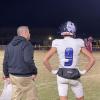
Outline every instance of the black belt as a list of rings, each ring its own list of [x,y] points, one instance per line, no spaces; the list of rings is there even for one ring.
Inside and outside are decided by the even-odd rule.
[[[23,76],[24,77],[28,77],[33,75],[33,73],[27,73],[23,74],[17,73],[9,73],[15,76],[19,76],[19,77]]]

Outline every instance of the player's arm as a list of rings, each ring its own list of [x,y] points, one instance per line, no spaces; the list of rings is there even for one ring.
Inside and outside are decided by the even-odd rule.
[[[81,47],[81,52],[88,58],[88,62],[85,66],[85,70],[84,70],[83,74],[87,72],[91,69],[95,62],[95,58],[93,57],[92,53],[90,53],[87,49],[83,47],[82,49]]]
[[[51,72],[52,72],[52,68],[49,62],[50,58],[57,52],[57,49],[54,47],[52,47],[46,54],[43,60],[43,63],[47,69]]]
[[[9,78],[8,65],[8,52],[6,47],[5,51],[3,63],[3,70],[4,76],[5,78]]]
[[[9,60],[8,56],[8,52],[6,47],[5,51],[3,63],[3,71],[4,75],[3,79],[7,81],[8,85],[10,83],[10,79],[8,69],[8,58]]]

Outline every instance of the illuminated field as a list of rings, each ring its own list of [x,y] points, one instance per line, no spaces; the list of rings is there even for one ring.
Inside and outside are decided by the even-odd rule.
[[[34,55],[35,57],[35,62],[38,69],[38,75],[37,77],[36,84],[38,91],[39,100],[59,100],[58,94],[57,92],[56,77],[57,76],[53,75],[47,71],[43,65],[42,61],[44,56],[46,52],[47,51],[35,51]],[[85,94],[85,100],[100,100],[100,54],[99,52],[95,52],[93,53],[95,58],[96,58],[96,63],[89,73],[85,76],[84,75],[81,79],[83,83]],[[0,51],[0,93],[1,93],[3,88],[2,71],[2,65],[4,53],[4,51]],[[51,60],[51,61],[53,68],[57,68],[58,64],[58,59],[56,54]],[[82,57],[84,56],[82,55],[81,55],[79,64],[78,65],[83,67],[81,67],[82,69],[87,61],[87,59]],[[75,100],[73,93],[72,93],[69,88],[69,100]]]

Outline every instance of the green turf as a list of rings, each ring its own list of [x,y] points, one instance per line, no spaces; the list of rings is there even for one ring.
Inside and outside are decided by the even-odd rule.
[[[42,61],[44,56],[46,52],[47,51],[35,51],[35,56],[34,54],[35,58],[34,57],[36,65],[38,68],[38,75],[37,77],[36,84],[38,91],[39,100],[59,100],[58,94],[57,91],[56,77],[57,76],[53,75],[47,71],[43,65]],[[96,63],[89,73],[81,78],[81,80],[83,84],[84,88],[85,100],[100,100],[100,54],[99,52],[95,52],[93,53],[95,58],[96,58]],[[4,53],[3,51],[0,51],[0,80],[1,78],[0,85],[0,93],[2,92],[3,86],[3,80],[1,79],[2,77],[2,64]],[[57,67],[59,63],[58,62],[58,58],[56,54],[51,60],[52,61],[50,61],[53,67],[53,68],[57,68]],[[79,67],[80,65],[82,69],[84,67],[86,62],[87,62],[87,59],[82,57],[85,55],[81,55],[79,64],[78,65]],[[75,100],[75,98],[70,88],[69,89],[69,100]]]

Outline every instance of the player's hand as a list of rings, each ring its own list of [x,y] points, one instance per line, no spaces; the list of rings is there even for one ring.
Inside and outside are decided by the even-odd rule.
[[[79,71],[81,75],[84,75],[88,72],[85,70],[79,70]]]
[[[4,79],[8,85],[9,83],[10,85],[11,81],[10,78],[4,78]]]
[[[51,73],[55,75],[57,75],[58,70],[52,70]]]
[[[34,80],[35,80],[37,76],[38,75],[33,75],[31,76],[33,81]]]

